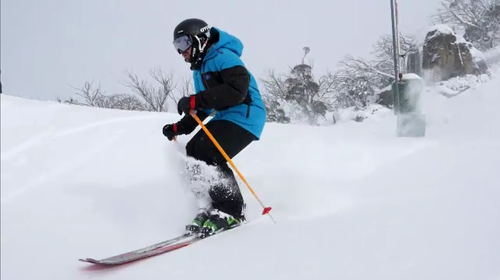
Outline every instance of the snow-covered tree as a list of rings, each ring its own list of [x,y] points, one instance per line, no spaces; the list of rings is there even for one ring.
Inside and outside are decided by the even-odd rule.
[[[394,75],[394,66],[393,61],[394,57],[393,52],[393,46],[392,35],[382,35],[373,45],[373,49],[371,53],[373,56],[372,67],[383,73],[390,74],[391,78],[391,82]],[[400,59],[401,71],[404,72],[407,67],[407,56],[417,50],[417,42],[414,36],[399,34],[400,52]],[[387,81],[383,82],[387,84]]]
[[[330,79],[333,80],[332,84],[334,85],[335,93],[334,97],[335,107],[340,108],[355,107],[360,109],[378,101],[375,95],[378,90],[391,84],[394,80],[394,60],[392,36],[387,35],[383,35],[373,44],[373,48],[370,59],[355,58],[353,55],[346,55],[344,59],[339,62],[340,68],[334,72]],[[400,60],[401,72],[405,72],[406,68],[406,56],[417,49],[417,45],[415,39],[411,36],[406,36],[400,33],[400,51],[401,55]]]
[[[277,116],[282,116],[285,121],[288,117],[284,115],[285,107],[293,119],[298,119],[306,122],[312,125],[316,124],[317,118],[325,115],[328,109],[332,108],[332,102],[331,95],[333,92],[333,84],[330,75],[325,75],[316,81],[312,72],[313,66],[304,62],[305,57],[310,51],[309,47],[304,47],[304,56],[300,64],[298,64],[291,68],[288,74],[278,75],[271,71],[266,79],[262,79],[263,84],[266,91],[263,98],[269,113],[268,119],[273,119]]]
[[[464,32],[464,38],[475,45],[480,50],[486,50],[500,45],[500,0],[443,0],[434,19],[439,23],[446,24],[461,30]]]
[[[374,83],[378,76],[369,72],[362,72],[354,73],[353,69],[343,68],[335,72],[332,77],[335,83],[335,92],[333,100],[336,109],[352,107],[363,108],[370,104],[373,99],[376,89]]]

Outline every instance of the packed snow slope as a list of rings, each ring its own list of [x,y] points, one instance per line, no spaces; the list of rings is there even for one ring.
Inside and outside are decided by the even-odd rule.
[[[1,96],[1,280],[132,279],[370,279],[389,280],[500,279],[500,109],[500,79],[496,78],[452,98],[446,98],[429,91],[424,94],[424,108],[428,121],[426,138],[395,138],[396,119],[391,111],[383,112],[361,123],[347,122],[327,127],[267,124],[263,137],[234,159],[236,165],[265,204],[273,207],[274,224],[269,217],[260,216],[261,208],[245,185],[241,184],[248,206],[248,217],[255,222],[180,250],[122,267],[100,270],[76,260],[85,257],[102,258],[145,246],[178,235],[196,212],[196,202],[182,179],[184,145],[191,137],[181,136],[178,143],[170,142],[161,134],[162,125],[181,118],[174,114],[122,111],[82,107],[22,99],[6,95]]]

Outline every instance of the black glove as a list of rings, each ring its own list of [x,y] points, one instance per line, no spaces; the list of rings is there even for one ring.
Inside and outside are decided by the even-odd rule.
[[[177,124],[175,123],[173,124],[168,124],[163,127],[163,135],[167,137],[168,139],[168,140],[172,141],[179,133],[178,132]]]
[[[189,111],[192,110],[201,110],[210,109],[206,106],[204,98],[203,93],[204,92],[201,93],[183,97],[178,101],[178,112],[181,116],[183,112],[187,115],[189,115]]]
[[[190,96],[185,96],[181,98],[178,102],[178,111],[179,115],[182,115],[182,113],[189,114],[190,109],[191,110],[194,110],[196,107],[196,103],[194,94]]]

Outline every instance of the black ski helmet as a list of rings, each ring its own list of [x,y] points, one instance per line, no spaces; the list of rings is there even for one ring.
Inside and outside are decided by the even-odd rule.
[[[176,26],[174,30],[173,37],[173,43],[176,50],[180,53],[186,50],[190,47],[192,47],[190,61],[192,70],[199,68],[199,67],[207,49],[208,42],[210,38],[210,28],[208,24],[203,20],[194,18],[190,18],[183,21]]]

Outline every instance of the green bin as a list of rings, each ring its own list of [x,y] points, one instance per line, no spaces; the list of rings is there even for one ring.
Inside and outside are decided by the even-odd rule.
[[[425,84],[422,78],[417,75],[412,73],[413,74],[405,74],[399,81],[395,82],[391,85],[394,107],[394,113],[397,117],[397,137],[421,137],[425,136],[426,126],[424,113],[422,113],[421,98],[422,93],[425,87]],[[396,85],[398,88],[398,94],[396,91]]]

